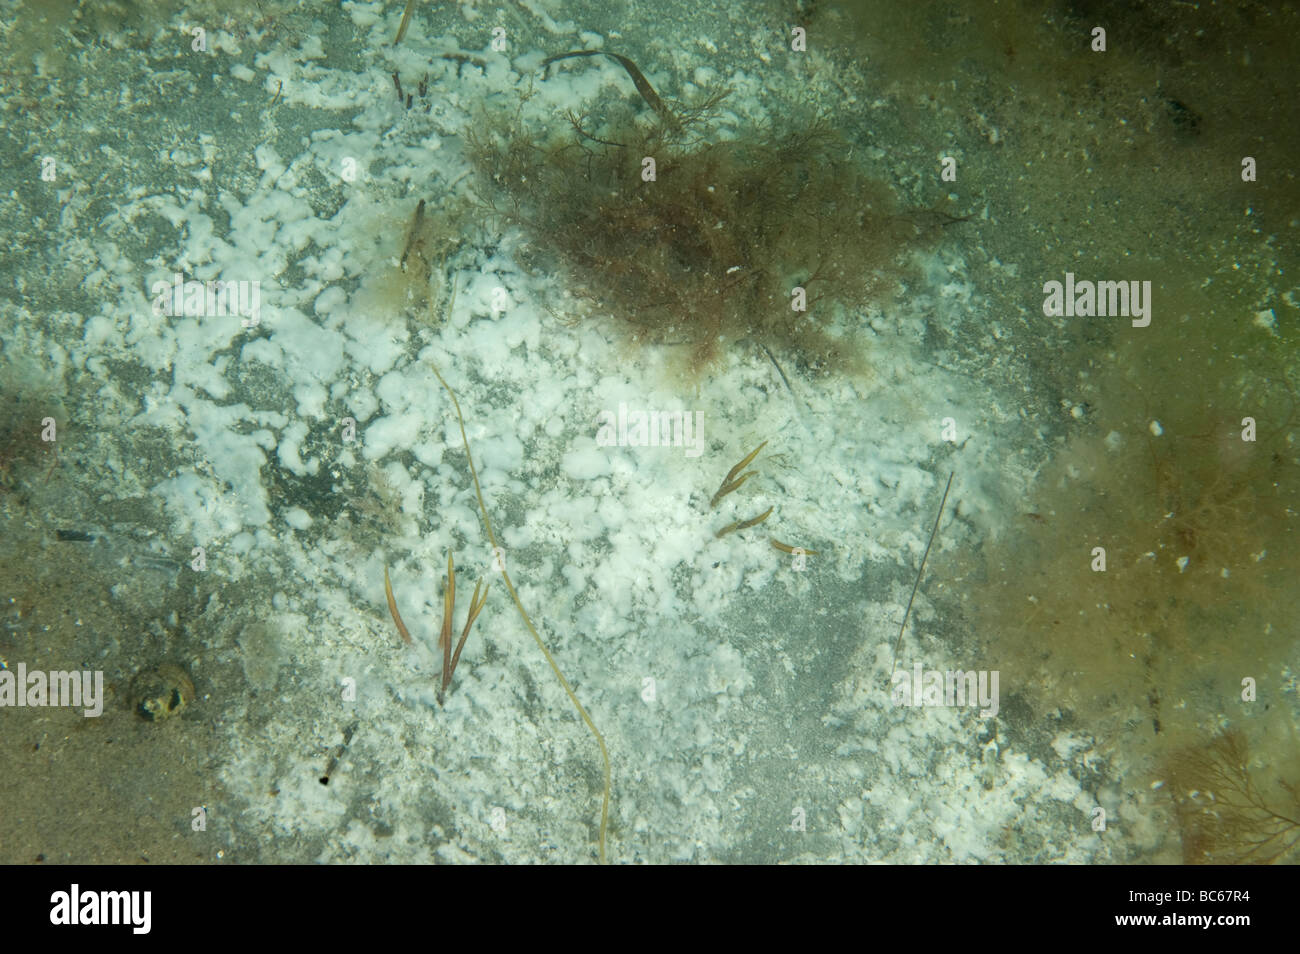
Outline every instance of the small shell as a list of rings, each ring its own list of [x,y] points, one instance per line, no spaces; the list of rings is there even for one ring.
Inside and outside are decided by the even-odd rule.
[[[176,715],[185,709],[195,698],[195,690],[192,680],[183,668],[173,663],[163,663],[156,668],[144,670],[137,674],[131,683],[130,703],[133,711],[147,721],[161,721]]]

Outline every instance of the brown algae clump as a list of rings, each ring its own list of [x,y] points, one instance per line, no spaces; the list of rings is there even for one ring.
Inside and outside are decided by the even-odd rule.
[[[837,307],[856,309],[888,288],[899,258],[925,234],[936,232],[936,218],[900,213],[891,191],[849,160],[849,149],[822,120],[801,129],[766,128],[735,140],[711,140],[703,126],[723,93],[694,109],[670,109],[655,95],[649,122],[613,105],[602,124],[571,112],[562,128],[529,129],[520,110],[508,117],[487,118],[467,134],[469,157],[479,173],[478,195],[496,220],[521,228],[529,241],[525,264],[538,270],[563,270],[577,295],[621,322],[636,343],[685,347],[686,366],[697,373],[710,365],[728,345],[745,339],[792,354],[805,369],[854,368],[861,354],[852,332],[855,321],[837,322]]]

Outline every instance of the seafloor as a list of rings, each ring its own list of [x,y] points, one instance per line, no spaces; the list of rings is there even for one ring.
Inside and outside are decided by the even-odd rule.
[[[398,44],[403,2],[0,2],[0,158],[0,658],[6,670],[103,671],[104,714],[57,707],[0,709],[0,862],[588,862],[673,863],[1237,861],[1293,859],[1298,830],[1264,828],[1272,854],[1250,856],[1253,833],[1284,811],[1296,760],[1297,265],[1296,9],[1282,4],[835,2],[418,2]],[[647,331],[656,296],[711,282],[719,238],[762,219],[725,275],[816,285],[777,252],[872,263],[871,295],[814,297],[813,317],[849,360],[829,363],[734,299],[713,333],[709,295]],[[695,209],[625,208],[617,235],[584,214],[620,197],[570,160],[619,156],[608,128],[642,136],[724,88],[730,93],[664,149],[695,172]],[[996,673],[995,704],[895,705],[891,671]],[[1045,283],[1145,282],[1149,315],[1046,314]],[[480,578],[489,592],[440,705],[445,566],[450,551],[458,571],[454,639]],[[234,315],[165,291],[176,279],[256,288]],[[643,446],[636,413],[687,414],[695,446]],[[712,201],[698,158],[724,142],[717,234],[680,224]],[[602,749],[529,631],[499,572],[500,566],[608,751],[608,825]],[[767,147],[813,127],[834,163]],[[497,547],[494,555],[449,395],[455,389]],[[854,234],[801,227],[809,202],[821,216],[869,223]],[[762,444],[743,485],[714,500],[730,468]],[[867,221],[852,205],[869,187],[893,210]],[[779,156],[771,192],[743,164]],[[385,596],[385,568],[411,643],[400,637]],[[552,54],[597,48],[613,55],[543,63]],[[626,283],[671,267],[647,295]],[[149,691],[176,705],[141,711]]]

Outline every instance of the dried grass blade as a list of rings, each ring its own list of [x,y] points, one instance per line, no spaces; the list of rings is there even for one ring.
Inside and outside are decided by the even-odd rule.
[[[751,476],[757,471],[751,471],[744,474],[738,479],[734,479],[746,466],[750,464],[768,442],[765,440],[741,461],[731,468],[710,502],[710,508],[714,508],[721,498],[736,490]]]
[[[450,682],[451,676],[451,634],[455,597],[455,574],[452,556],[449,552],[448,559],[448,578],[447,587],[444,598],[444,618],[438,644],[443,651],[442,685],[439,695],[440,702]]]
[[[479,580],[471,600],[471,605],[467,619],[451,660],[450,673],[453,675],[470,631],[477,617],[485,605],[487,596],[487,588],[483,589],[481,601],[478,595],[483,582]]]
[[[400,45],[408,29],[415,6],[417,0],[408,0],[394,42],[394,46]]]
[[[399,614],[391,586],[388,570],[385,565],[384,572],[385,593],[389,609],[399,633],[407,645],[411,645],[412,641],[408,630]]]

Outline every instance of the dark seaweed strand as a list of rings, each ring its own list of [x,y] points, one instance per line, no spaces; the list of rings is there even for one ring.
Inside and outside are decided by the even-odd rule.
[[[894,645],[893,660],[891,667],[891,677],[897,663],[897,652],[904,634],[906,625],[913,603],[914,599],[923,575],[925,564],[939,528],[955,471],[952,471],[948,479],[937,516],[920,564],[914,586],[910,596],[897,639]]]
[[[662,101],[646,78],[632,60],[619,54],[598,50],[577,50],[554,55],[543,60],[540,68],[544,69],[554,62],[564,59],[578,57],[607,56],[621,64],[646,102],[666,123],[675,128],[679,125],[677,118]]]

